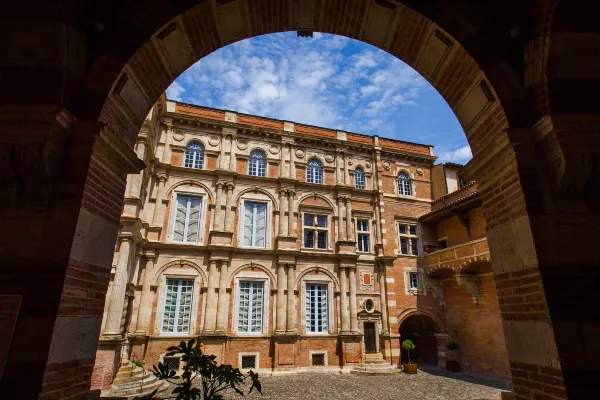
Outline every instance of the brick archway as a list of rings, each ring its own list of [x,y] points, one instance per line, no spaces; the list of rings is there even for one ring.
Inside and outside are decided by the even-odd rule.
[[[594,285],[600,277],[593,241],[600,231],[597,224],[600,174],[598,170],[600,111],[598,70],[595,66],[598,29],[592,5],[553,0],[472,4],[454,0],[443,2],[342,0],[297,2],[282,0],[216,2],[191,0],[52,5],[34,0],[6,9],[4,27],[15,40],[7,43],[2,69],[1,143],[2,177],[2,226],[15,226],[3,234],[1,294],[22,297],[0,389],[3,393],[21,387],[21,398],[36,398],[41,391],[63,399],[86,391],[103,308],[97,295],[106,289],[126,176],[142,167],[131,148],[145,152],[136,136],[150,107],[164,89],[190,64],[224,45],[247,37],[289,30],[329,32],[374,44],[403,60],[425,76],[444,97],[459,118],[475,156],[464,173],[479,182],[499,297],[516,304],[502,313],[516,392],[525,399],[541,392],[564,398],[585,398],[600,374],[589,354],[594,354],[595,332],[600,316],[594,307],[600,296]],[[527,299],[514,291],[525,286],[531,291]],[[33,344],[26,340],[32,329],[38,334]]]

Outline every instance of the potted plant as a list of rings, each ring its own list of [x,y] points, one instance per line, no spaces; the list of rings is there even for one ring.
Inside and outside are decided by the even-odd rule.
[[[411,355],[412,351],[414,351],[416,347],[414,343],[411,340],[407,339],[402,342],[402,349],[406,351],[408,355],[408,363],[403,363],[403,369],[404,373],[411,374],[416,374],[417,372],[417,365],[416,363],[412,363],[411,359]]]
[[[450,357],[447,358],[446,363],[446,369],[451,372],[460,372],[461,370],[461,366],[459,361],[455,359],[455,353],[454,353],[459,347],[458,343],[452,340],[450,340],[446,345],[447,350],[450,352]]]

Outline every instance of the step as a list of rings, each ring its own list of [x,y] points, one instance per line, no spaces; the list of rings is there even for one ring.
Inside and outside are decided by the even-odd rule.
[[[159,380],[153,375],[145,375],[144,379],[140,379],[134,380],[127,382],[120,382],[111,384],[111,389],[117,390],[124,389],[134,388],[139,387],[143,384],[145,386],[153,383]]]
[[[391,369],[389,368],[395,369],[396,367],[389,364],[390,363],[387,363],[383,364],[366,364],[359,367],[361,368],[379,369],[377,370],[385,369]]]
[[[118,396],[127,396],[145,394],[150,393],[156,389],[159,389],[159,391],[163,391],[160,389],[166,385],[163,381],[158,381],[151,384],[146,385],[142,388],[140,387],[127,389],[113,390],[112,387],[109,391],[109,395],[117,397]]]
[[[126,380],[133,378],[141,378],[144,374],[144,370],[140,369],[140,371],[124,372],[118,372],[115,377],[115,381],[119,381]]]

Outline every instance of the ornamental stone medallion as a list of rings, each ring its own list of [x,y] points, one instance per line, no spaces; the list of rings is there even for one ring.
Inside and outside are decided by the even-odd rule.
[[[368,170],[371,166],[371,163],[370,162],[366,162],[365,165],[365,166]]]
[[[388,171],[391,169],[391,166],[389,161],[383,161],[383,163],[382,164],[384,169]]]
[[[208,141],[211,146],[216,146],[218,145],[220,141],[220,137],[215,135],[211,135],[213,136],[210,136]]]
[[[279,145],[271,144],[269,148],[270,153],[273,154],[278,154],[280,151]]]
[[[423,168],[419,167],[416,169],[416,173],[421,176],[425,175],[424,174],[424,172]]]
[[[242,139],[238,139],[237,141],[237,145],[238,149],[242,150],[246,150],[248,146],[248,144],[247,140]]]
[[[185,134],[180,130],[175,130],[173,133],[173,139],[176,141],[183,141]]]
[[[333,162],[334,160],[334,159],[333,155],[328,153],[328,154],[325,155],[325,160],[329,163]]]
[[[304,150],[300,149],[297,149],[295,153],[297,158],[302,159],[304,158],[305,154]]]

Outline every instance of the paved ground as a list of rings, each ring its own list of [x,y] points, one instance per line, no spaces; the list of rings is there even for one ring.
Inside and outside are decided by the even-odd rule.
[[[246,398],[271,400],[276,399],[303,400],[326,399],[378,400],[391,399],[424,400],[444,400],[448,399],[465,400],[499,400],[501,391],[509,389],[510,383],[504,380],[476,375],[457,373],[449,373],[435,367],[425,367],[426,371],[420,370],[417,375],[402,374],[390,376],[367,376],[350,374],[346,375],[331,373],[303,373],[285,376],[265,376],[261,377],[263,396],[254,393]]]

